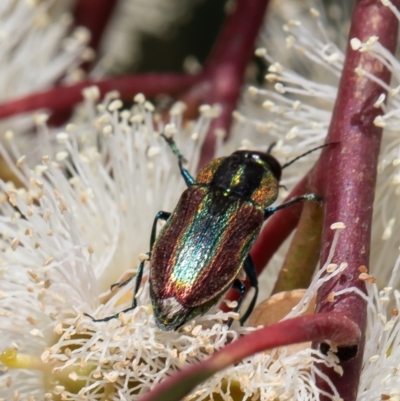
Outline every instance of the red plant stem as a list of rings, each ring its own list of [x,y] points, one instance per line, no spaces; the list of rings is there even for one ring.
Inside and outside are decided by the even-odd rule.
[[[330,340],[337,345],[349,346],[358,345],[361,333],[357,325],[345,317],[331,313],[303,316],[280,322],[253,332],[228,345],[215,353],[209,358],[202,362],[190,366],[166,379],[160,384],[143,396],[139,401],[177,401],[183,398],[199,384],[217,372],[239,362],[244,358],[265,350],[302,342]]]
[[[238,0],[232,13],[223,28],[216,44],[205,67],[205,74],[209,77],[208,92],[204,99],[205,103],[213,104],[217,103],[221,108],[221,114],[213,122],[203,146],[199,165],[202,166],[214,157],[216,139],[214,134],[216,129],[221,129],[228,134],[232,121],[232,113],[236,107],[244,79],[245,71],[253,53],[255,41],[263,21],[269,0]]]
[[[29,112],[43,108],[49,108],[55,112],[68,110],[73,105],[83,100],[81,91],[86,87],[94,85],[98,87],[102,95],[113,90],[118,90],[123,100],[131,100],[132,95],[141,92],[148,96],[154,96],[161,93],[177,93],[198,82],[200,78],[199,76],[178,74],[142,74],[144,75],[127,76],[123,76],[99,80],[90,80],[77,84],[69,86],[61,86],[42,92],[26,96],[20,99],[0,104],[0,118],[8,117],[15,114]]]
[[[330,225],[335,222],[342,222],[347,226],[340,235],[333,259],[335,263],[348,262],[348,268],[339,275],[322,286],[318,294],[317,309],[318,313],[336,313],[347,317],[358,325],[362,333],[358,356],[342,364],[345,373],[341,377],[329,369],[324,368],[344,400],[351,401],[356,399],[362,361],[366,326],[366,304],[357,294],[348,294],[336,297],[332,303],[327,300],[328,294],[355,286],[365,293],[365,283],[358,279],[360,265],[368,266],[369,260],[372,212],[376,179],[376,173],[382,129],[374,126],[373,119],[382,112],[372,106],[383,90],[377,83],[355,73],[355,68],[360,67],[388,84],[390,80],[390,73],[383,65],[366,54],[355,51],[348,45],[346,57],[336,102],[326,142],[340,142],[340,144],[324,151],[316,170],[314,181],[323,194],[325,215],[322,239],[321,261],[325,262],[332,243],[333,235]],[[349,38],[358,38],[364,43],[373,35],[379,37],[380,43],[393,53],[396,47],[398,22],[394,14],[378,0],[357,0],[355,6]]]
[[[105,29],[114,10],[119,0],[79,0],[77,5],[75,7],[74,16],[75,26],[85,26],[91,33],[91,39],[88,45],[95,50],[97,50]]]

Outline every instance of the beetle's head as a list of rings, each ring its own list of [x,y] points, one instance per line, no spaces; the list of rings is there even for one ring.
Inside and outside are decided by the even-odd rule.
[[[270,154],[265,152],[253,151],[244,150],[240,150],[233,153],[233,155],[236,155],[245,161],[246,160],[252,160],[258,163],[264,163],[266,166],[272,173],[279,182],[281,178],[282,169],[281,165],[277,159]]]

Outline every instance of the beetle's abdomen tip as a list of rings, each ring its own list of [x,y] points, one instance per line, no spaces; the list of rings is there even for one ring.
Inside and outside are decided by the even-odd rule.
[[[163,299],[158,301],[159,305],[160,305],[160,309],[166,317],[171,319],[175,316],[180,314],[185,309],[181,303],[174,297],[168,297],[170,298]]]
[[[155,305],[153,305],[155,313],[155,318],[157,326],[161,329],[167,331],[176,329],[183,325],[186,321],[187,316],[186,315],[187,311],[185,307],[174,297],[170,297],[168,298],[155,300]]]

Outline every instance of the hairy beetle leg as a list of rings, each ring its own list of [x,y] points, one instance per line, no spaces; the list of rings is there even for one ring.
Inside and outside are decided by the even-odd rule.
[[[322,199],[318,196],[314,194],[307,194],[294,198],[287,202],[275,207],[269,207],[265,209],[264,214],[264,219],[266,219],[276,212],[277,211],[291,206],[297,203],[305,201],[314,201],[318,203],[321,203]]]

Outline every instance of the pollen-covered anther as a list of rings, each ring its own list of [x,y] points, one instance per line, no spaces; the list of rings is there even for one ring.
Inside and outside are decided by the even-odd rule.
[[[185,111],[187,108],[186,104],[184,102],[180,101],[178,101],[173,104],[169,112],[170,115],[173,116],[178,116],[185,112]]]
[[[45,125],[49,118],[49,114],[43,113],[35,113],[33,117],[33,119],[36,125],[40,126]]]
[[[136,103],[143,104],[146,100],[145,96],[141,93],[139,93],[135,95],[133,99]]]
[[[232,117],[238,122],[240,123],[244,123],[248,120],[247,119],[244,115],[237,111],[235,111],[232,113]]]
[[[259,89],[257,87],[251,86],[247,89],[247,90],[250,95],[255,96],[259,93]]]
[[[274,88],[277,92],[281,94],[285,94],[286,92],[285,86],[284,85],[280,83],[276,83],[274,86]]]
[[[16,166],[20,168],[24,165],[26,160],[26,156],[25,155],[21,156],[18,160],[17,159]]]
[[[287,133],[285,136],[285,139],[290,140],[290,139],[294,139],[298,134],[299,130],[297,126],[293,126]]]
[[[387,224],[384,231],[382,235],[382,240],[388,240],[392,235],[394,225],[396,220],[395,218],[391,218]]]
[[[267,100],[263,102],[262,105],[263,108],[269,111],[273,111],[274,106],[275,108],[275,104],[274,102],[270,100]]]
[[[14,139],[14,132],[10,130],[7,130],[4,135],[4,137],[8,142],[12,142]]]
[[[310,15],[314,18],[319,18],[320,16],[320,12],[316,9],[312,7],[309,11],[310,11]]]
[[[337,222],[333,223],[330,227],[330,229],[335,230],[341,230],[347,227],[345,225],[343,222]]]
[[[172,123],[168,124],[167,123],[164,129],[164,134],[166,138],[172,138],[178,131],[176,125]]]
[[[352,38],[350,41],[351,48],[355,51],[359,50],[361,48],[362,44],[362,42],[357,38]]]
[[[335,271],[337,269],[338,265],[333,263],[332,263],[328,265],[326,269],[327,273],[331,273]]]
[[[283,71],[283,67],[280,63],[276,62],[272,64],[271,64],[268,69],[269,72],[274,73],[281,74]]]
[[[145,253],[140,253],[138,257],[140,261],[144,261],[149,260],[149,255]]]
[[[36,328],[35,328],[31,330],[30,333],[32,336],[44,338],[43,332],[40,330]]]
[[[386,94],[384,93],[382,93],[378,98],[376,102],[375,102],[373,106],[376,108],[380,108],[385,101],[386,99]]]
[[[335,298],[335,294],[334,292],[330,292],[327,297],[326,300],[328,302],[334,302]]]
[[[356,67],[358,68],[355,68],[355,73],[360,77],[364,76],[365,74],[365,70],[360,67]]]
[[[113,131],[113,126],[109,124],[110,125],[105,125],[102,130],[103,135],[106,137],[112,136],[111,135]]]
[[[146,110],[150,112],[154,112],[155,111],[155,107],[154,106],[151,102],[147,101],[144,104],[145,111]]]
[[[18,238],[14,238],[11,243],[11,248],[14,252],[16,250],[20,243],[19,239]]]
[[[232,309],[237,307],[238,305],[237,301],[232,301],[226,300],[226,304],[228,307],[228,308]]]
[[[227,315],[228,317],[233,319],[234,320],[239,320],[240,318],[240,314],[236,312],[228,312]]]
[[[222,107],[217,103],[212,105],[210,113],[206,113],[202,115],[207,118],[216,118],[220,116],[222,112]]]
[[[382,128],[386,127],[386,125],[387,125],[385,120],[383,116],[376,116],[373,122],[375,126]]]
[[[259,57],[265,57],[267,54],[267,50],[264,48],[260,47],[255,50],[255,55]]]
[[[94,102],[98,101],[100,97],[100,91],[98,87],[96,86],[90,86],[88,87],[83,89],[82,92],[83,97],[87,100]]]
[[[365,265],[361,265],[360,267],[359,265],[358,271],[361,273],[367,273],[368,271],[367,267]]]
[[[134,115],[128,120],[133,124],[140,124],[144,121],[144,117],[143,114],[139,113]]]
[[[286,48],[289,49],[293,48],[296,42],[296,38],[294,36],[290,35],[285,38]]]
[[[147,156],[148,158],[152,158],[160,154],[161,152],[161,151],[160,147],[156,146],[150,146],[147,152]]]
[[[374,276],[370,275],[367,273],[360,273],[359,277],[358,278],[363,281],[367,281],[371,284],[375,284],[376,282],[376,278]]]
[[[279,79],[279,76],[276,74],[270,73],[265,75],[265,78],[267,81],[272,83]]]

